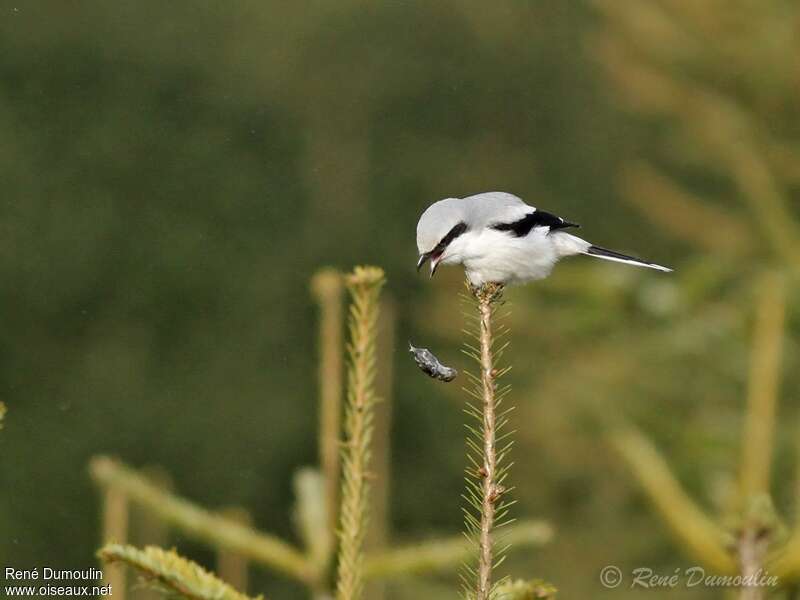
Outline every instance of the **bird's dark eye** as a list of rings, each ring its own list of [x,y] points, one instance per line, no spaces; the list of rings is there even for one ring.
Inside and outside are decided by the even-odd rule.
[[[430,253],[432,255],[441,255],[450,243],[455,239],[467,231],[467,225],[463,222],[459,222],[445,235]]]

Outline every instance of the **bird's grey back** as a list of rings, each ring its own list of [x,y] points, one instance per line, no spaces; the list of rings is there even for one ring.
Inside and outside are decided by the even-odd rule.
[[[432,204],[422,215],[417,225],[417,243],[420,252],[430,251],[452,227],[463,221],[471,230],[478,230],[495,223],[513,222],[523,217],[534,209],[512,194],[501,192],[486,192],[462,198],[448,198]]]
[[[482,228],[494,223],[512,222],[523,217],[534,209],[515,195],[504,192],[486,192],[466,197],[462,200],[467,221],[469,227]]]

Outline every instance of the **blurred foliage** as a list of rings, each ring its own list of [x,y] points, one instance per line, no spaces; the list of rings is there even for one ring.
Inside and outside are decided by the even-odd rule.
[[[250,597],[240,593],[196,564],[180,557],[173,551],[167,551],[151,546],[141,550],[134,547],[115,544],[110,544],[98,551],[98,557],[105,563],[121,562],[134,568],[140,574],[146,585],[151,586],[168,598],[187,598],[191,600],[250,600]],[[255,600],[262,600],[261,595]]]
[[[556,598],[557,590],[554,586],[540,580],[525,581],[523,580],[516,580],[512,581],[508,581],[501,585],[498,590],[498,597],[507,600],[525,600],[548,599]]]
[[[554,583],[565,597],[589,597],[598,591],[598,573],[608,563],[668,572],[687,563],[599,437],[595,413],[625,415],[651,436],[688,492],[706,508],[724,510],[736,484],[757,274],[765,263],[785,269],[793,256],[800,168],[798,157],[796,5],[789,2],[608,2],[533,2],[273,3],[49,2],[0,6],[0,177],[4,183],[0,244],[4,325],[0,334],[2,396],[13,415],[0,436],[0,557],[13,556],[17,568],[87,566],[98,538],[96,504],[82,467],[95,452],[116,453],[132,463],[165,465],[184,494],[207,506],[237,504],[252,508],[258,526],[290,539],[291,474],[316,458],[315,322],[307,281],[318,266],[371,262],[385,267],[399,312],[393,444],[392,529],[400,541],[458,529],[463,449],[460,390],[422,378],[404,351],[407,338],[423,343],[460,369],[459,270],[442,270],[433,282],[415,276],[414,224],[424,206],[443,197],[501,188],[583,224],[583,234],[600,244],[631,251],[678,269],[670,278],[582,259],[567,261],[545,283],[509,291],[517,448],[512,473],[519,514],[543,515],[559,532],[547,552],[508,559],[508,572],[534,574]],[[785,393],[776,424],[772,493],[778,513],[794,512],[797,404]],[[798,287],[788,289],[783,390],[797,389]],[[391,598],[448,597],[452,581],[393,583]],[[296,597],[300,588],[260,573],[252,586],[270,597]],[[181,538],[181,550],[206,565],[210,554]],[[693,597],[718,597],[717,592],[693,590]],[[614,597],[639,597],[621,588]]]
[[[711,2],[698,7],[676,0],[655,3],[631,2],[627,11],[619,3],[597,0],[592,3],[604,18],[606,28],[592,36],[590,46],[633,113],[658,122],[663,132],[653,138],[661,145],[651,158],[638,160],[621,172],[621,194],[666,232],[726,259],[738,268],[728,276],[757,306],[753,328],[747,383],[738,484],[718,493],[718,509],[727,522],[731,553],[743,574],[754,573],[766,565],[787,584],[799,579],[795,541],[800,535],[800,525],[785,544],[781,520],[773,508],[772,492],[791,498],[798,490],[785,475],[772,479],[776,419],[782,387],[788,292],[795,291],[800,260],[800,221],[790,199],[798,192],[796,170],[800,163],[796,134],[798,87],[796,60],[772,62],[779,56],[797,56],[797,7],[779,1],[758,6],[743,0],[723,4]],[[665,467],[661,484],[654,477],[661,459],[646,440],[623,435],[615,443],[671,529],[697,559],[720,572],[734,570],[717,534],[710,531],[699,507],[680,499],[682,492]],[[722,229],[708,236],[697,225],[720,224]],[[722,198],[727,199],[727,210],[722,210]],[[678,494],[663,493],[672,486]],[[775,127],[784,121],[795,126]],[[623,439],[637,443],[639,451]],[[769,37],[769,49],[762,44]]]
[[[325,418],[320,420],[320,449],[331,434],[342,449],[343,466],[341,476],[325,464],[326,452],[321,450],[321,468],[300,467],[294,477],[295,496],[294,523],[303,547],[296,547],[273,535],[253,528],[248,510],[240,508],[212,512],[172,493],[170,477],[161,469],[147,469],[139,472],[107,456],[94,456],[89,464],[89,475],[101,490],[104,544],[125,544],[131,536],[151,541],[156,537],[161,544],[171,531],[180,533],[218,551],[219,576],[229,572],[235,577],[240,589],[246,589],[248,561],[304,585],[313,599],[331,599],[333,567],[337,570],[336,595],[351,598],[361,597],[364,579],[407,578],[450,571],[475,555],[474,541],[462,536],[427,541],[406,547],[391,545],[385,521],[388,516],[375,509],[371,488],[388,489],[388,467],[370,465],[374,449],[381,445],[376,436],[376,406],[390,403],[387,396],[377,397],[378,381],[384,386],[389,371],[378,350],[392,338],[386,329],[391,316],[382,311],[391,304],[378,299],[386,278],[381,268],[357,267],[347,277],[325,268],[315,274],[312,281],[344,282],[351,297],[348,313],[348,368],[347,403],[344,411],[332,411],[336,422],[332,428]],[[326,412],[331,398],[325,376],[334,369],[329,353],[344,354],[345,347],[335,344],[343,327],[344,312],[320,302],[321,412]],[[552,539],[552,528],[544,522],[518,521],[503,529],[501,545],[519,550],[544,545]],[[110,565],[103,579],[123,597],[127,588],[124,571]],[[182,577],[181,572],[156,557],[161,577]],[[382,582],[373,582],[367,597],[376,598],[385,591]],[[368,525],[373,537],[366,558],[364,552]],[[477,297],[497,300],[502,290],[494,290],[491,296],[476,293]],[[237,557],[237,567],[229,570],[231,557]],[[385,534],[381,539],[373,534],[383,526]],[[331,538],[339,536],[338,548],[331,544]],[[328,489],[336,490],[333,500],[327,497]],[[337,519],[331,520],[327,513],[330,507]],[[330,298],[340,308],[342,298]],[[342,430],[345,436],[340,442],[337,431]],[[162,525],[155,536],[154,523]],[[142,528],[144,516],[151,524]],[[384,362],[378,376],[378,362]],[[341,509],[335,498],[341,496]],[[330,556],[337,549],[339,557]]]

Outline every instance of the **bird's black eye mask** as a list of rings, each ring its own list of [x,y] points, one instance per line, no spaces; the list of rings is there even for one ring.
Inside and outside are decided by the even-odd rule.
[[[417,265],[417,271],[431,258],[435,260],[444,253],[445,250],[452,241],[464,233],[468,230],[467,224],[463,222],[459,222],[446,234],[432,250],[421,255]]]

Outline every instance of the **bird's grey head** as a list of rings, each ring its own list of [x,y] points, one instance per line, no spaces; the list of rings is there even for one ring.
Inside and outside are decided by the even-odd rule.
[[[464,200],[454,198],[448,198],[432,204],[421,216],[417,226],[417,245],[420,256],[417,265],[418,270],[429,260],[431,277],[441,262],[454,258],[454,243],[458,245],[457,239],[468,230]]]

